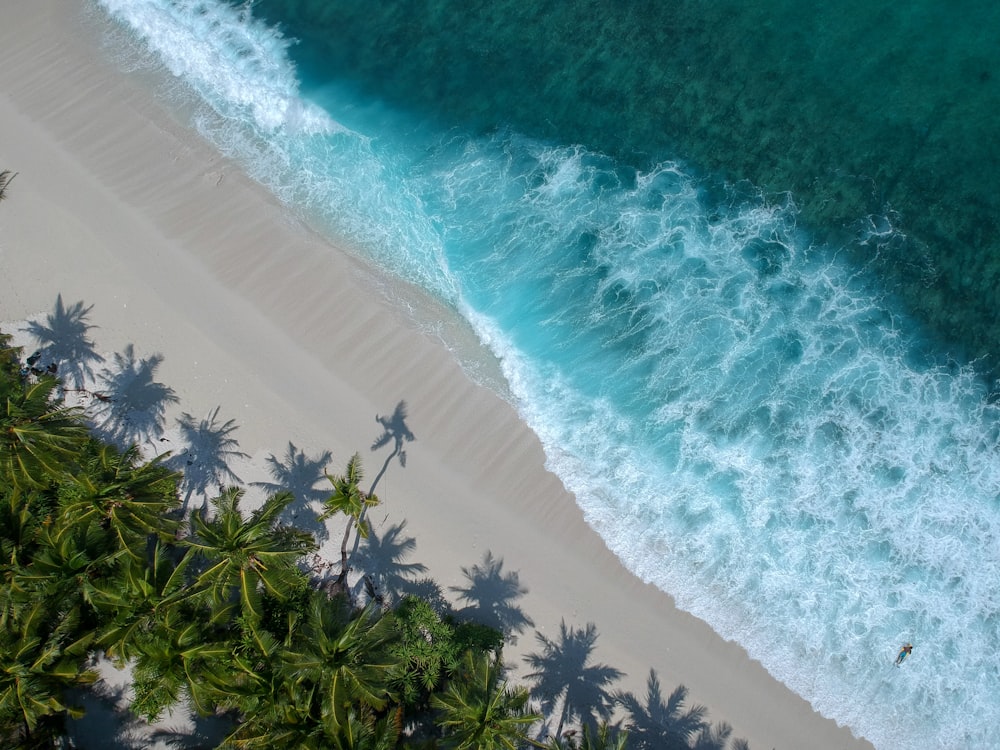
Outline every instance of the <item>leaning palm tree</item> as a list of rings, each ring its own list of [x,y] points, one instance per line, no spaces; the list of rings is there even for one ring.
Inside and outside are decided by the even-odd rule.
[[[623,675],[618,669],[602,664],[590,664],[590,658],[596,643],[597,633],[596,626],[590,622],[584,629],[570,629],[562,620],[558,640],[552,640],[537,632],[536,637],[542,648],[542,652],[529,654],[524,659],[535,670],[525,676],[536,684],[531,692],[541,699],[543,711],[550,715],[558,704],[562,703],[556,735],[560,736],[567,722],[587,719],[596,716],[606,720],[610,718],[611,697],[606,687]]]
[[[510,686],[503,677],[503,666],[498,657],[489,653],[469,651],[464,654],[460,668],[443,693],[435,694],[431,697],[431,704],[438,712],[435,723],[444,731],[440,747],[455,750],[516,750],[529,740],[526,730],[541,719],[540,715],[531,712],[528,708],[529,695],[526,688]]]
[[[195,580],[195,587],[206,593],[215,611],[228,610],[237,600],[246,624],[262,650],[269,651],[258,626],[263,615],[261,591],[282,601],[302,577],[297,564],[302,556],[317,548],[311,534],[277,523],[280,513],[293,499],[291,493],[278,493],[269,498],[245,520],[238,506],[244,491],[231,487],[212,501],[216,514],[210,521],[203,509],[192,516],[193,536],[186,542],[203,556],[209,566]]]
[[[363,517],[367,508],[376,506],[380,502],[377,496],[365,492],[360,486],[363,476],[360,455],[356,453],[349,460],[344,475],[333,476],[328,473],[326,475],[333,486],[333,491],[324,502],[325,511],[319,516],[321,521],[339,514],[348,516],[348,523],[341,543],[341,571],[336,585],[340,587],[344,586],[349,568],[348,564],[347,547],[351,529],[355,528],[360,538],[368,538],[368,525]]]

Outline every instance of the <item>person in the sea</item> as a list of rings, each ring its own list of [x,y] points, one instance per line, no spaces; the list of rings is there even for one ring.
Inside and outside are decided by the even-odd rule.
[[[901,649],[895,661],[895,665],[898,666],[901,664],[912,651],[913,646],[909,643],[906,643]]]

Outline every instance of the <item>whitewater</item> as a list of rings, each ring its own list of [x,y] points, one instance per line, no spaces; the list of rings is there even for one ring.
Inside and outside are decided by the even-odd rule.
[[[370,262],[438,298],[470,324],[504,372],[503,391],[544,444],[548,463],[625,566],[745,650],[818,710],[883,749],[996,747],[1000,691],[1000,479],[998,410],[972,369],[937,358],[911,321],[834,247],[816,245],[798,224],[793,194],[776,205],[743,185],[710,190],[680,158],[636,169],[577,145],[541,142],[502,128],[486,136],[432,129],[356,92],[331,86],[304,99],[288,50],[293,41],[253,18],[251,5],[232,6],[212,0],[97,0],[95,12],[106,12],[120,24],[107,40],[125,68],[166,68],[177,83],[169,92],[201,134],[318,229],[350,240]],[[874,254],[899,231],[884,217],[859,217],[859,237]],[[900,645],[910,640],[916,647],[902,669],[891,665]],[[463,361],[474,378],[478,363]]]

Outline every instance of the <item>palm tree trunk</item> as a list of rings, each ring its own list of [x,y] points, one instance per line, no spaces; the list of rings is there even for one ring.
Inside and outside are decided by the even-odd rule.
[[[341,558],[342,564],[340,576],[341,580],[346,579],[348,568],[347,546],[352,526],[350,518],[349,520],[343,536],[341,548]]]

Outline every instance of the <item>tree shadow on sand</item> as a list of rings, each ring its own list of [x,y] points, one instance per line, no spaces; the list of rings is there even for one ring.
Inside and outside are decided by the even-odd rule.
[[[455,613],[459,617],[499,629],[511,644],[516,644],[516,635],[534,624],[531,618],[513,603],[529,590],[521,584],[517,571],[503,572],[503,558],[494,558],[488,549],[484,554],[482,563],[461,570],[469,582],[468,587],[453,586],[449,589],[458,594],[459,601],[469,602],[467,606]]]
[[[585,628],[569,628],[563,619],[560,625],[559,637],[554,640],[537,631],[536,638],[542,651],[525,655],[525,661],[534,671],[525,676],[533,684],[531,695],[540,701],[543,713],[550,718],[558,711],[559,718],[554,736],[562,736],[563,729],[567,724],[578,722],[593,724],[611,719],[615,698],[608,687],[623,676],[622,671],[607,665],[590,663],[598,634],[596,625],[588,623]]]
[[[373,527],[358,554],[358,566],[365,571],[364,582],[369,599],[391,604],[397,602],[405,595],[412,592],[411,588],[416,582],[418,576],[428,569],[421,563],[404,562],[416,550],[416,541],[413,537],[403,535],[407,522],[403,521],[387,528],[381,537]]]
[[[186,512],[191,498],[197,495],[203,498],[203,508],[207,508],[209,496],[222,491],[225,485],[238,484],[242,481],[229,466],[229,462],[238,459],[245,459],[250,457],[238,449],[238,441],[231,435],[237,428],[234,418],[220,424],[217,418],[221,407],[217,407],[203,419],[199,420],[187,413],[183,413],[177,421],[185,447],[178,453],[170,457],[165,463],[170,469],[182,472],[183,476],[180,488],[184,495],[181,512]]]
[[[375,439],[371,447],[371,451],[376,451],[389,444],[393,444],[393,450],[386,458],[382,467],[372,483],[372,492],[393,459],[398,458],[401,466],[405,468],[406,462],[406,452],[404,448],[405,443],[415,441],[415,437],[406,424],[407,412],[406,401],[400,400],[391,416],[375,416],[376,421],[383,426],[383,433]]]
[[[93,365],[103,360],[88,337],[88,331],[96,326],[89,323],[87,319],[93,306],[85,307],[82,300],[69,307],[65,307],[59,293],[53,312],[47,315],[45,324],[32,320],[24,329],[38,341],[39,348],[32,356],[31,366],[38,369],[54,366],[65,387],[83,388],[94,375]]]
[[[707,719],[707,709],[701,705],[685,706],[688,689],[681,684],[664,700],[656,671],[651,668],[647,682],[647,691],[642,699],[629,692],[616,692],[613,697],[616,704],[626,712],[624,727],[628,732],[628,747],[638,750],[724,750],[749,750],[749,744],[744,740],[732,737],[732,727],[725,723],[719,723],[713,726]]]
[[[150,747],[152,741],[172,748],[197,750],[217,747],[233,729],[233,721],[227,716],[200,716],[192,710],[189,714],[182,705],[178,705],[179,715],[173,718],[168,712],[154,727],[138,717],[128,709],[130,687],[125,684],[112,686],[102,680],[85,689],[73,692],[79,696],[87,712],[81,717],[70,721],[67,728],[73,742],[72,747],[82,750],[140,750]]]
[[[326,523],[318,521],[318,513],[312,506],[323,502],[330,495],[329,488],[316,488],[319,482],[329,485],[325,471],[332,458],[331,451],[326,451],[311,458],[289,441],[284,457],[279,459],[271,453],[266,460],[273,482],[256,482],[252,485],[262,488],[270,495],[289,490],[296,498],[279,515],[279,522],[308,530],[314,534],[320,543],[330,538]]]
[[[98,391],[92,394],[95,398],[90,410],[95,418],[95,429],[102,438],[123,448],[146,441],[151,443],[162,435],[166,419],[165,414],[167,406],[180,402],[173,389],[155,380],[154,376],[163,359],[162,355],[156,354],[146,358],[136,359],[133,344],[128,344],[122,353],[115,353],[112,367],[104,367],[98,376]]]

